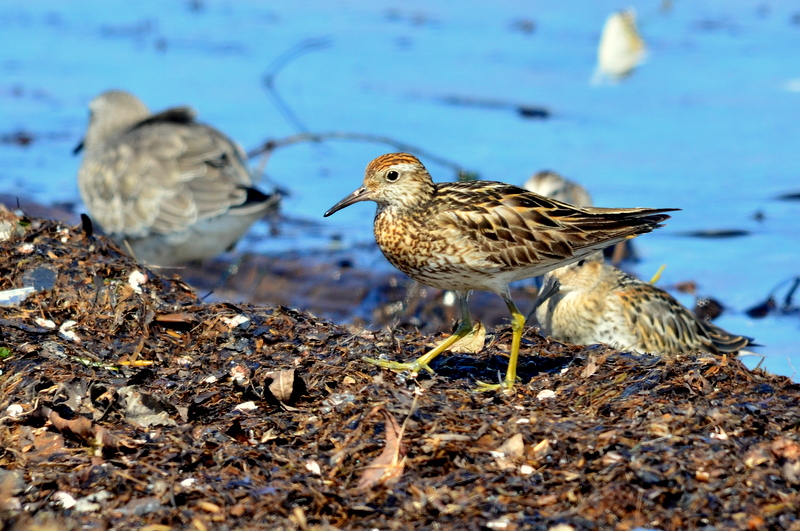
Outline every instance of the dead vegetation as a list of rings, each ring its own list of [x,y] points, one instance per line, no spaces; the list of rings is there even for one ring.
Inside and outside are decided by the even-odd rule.
[[[411,359],[440,338],[409,332],[373,331],[334,324],[291,309],[202,302],[179,277],[164,278],[126,258],[107,240],[49,220],[17,218],[6,213],[8,235],[0,244],[0,291],[23,287],[34,270],[56,271],[55,283],[0,311],[0,529],[231,529],[551,529],[630,529],[640,526],[662,529],[800,529],[800,387],[786,378],[746,369],[737,359],[692,355],[669,359],[630,355],[600,348],[579,348],[548,342],[529,329],[523,339],[521,381],[513,395],[474,393],[475,380],[494,380],[505,367],[511,335],[509,326],[491,328],[481,353],[444,355],[433,364],[438,375],[410,379],[371,367],[360,360],[363,355]]]

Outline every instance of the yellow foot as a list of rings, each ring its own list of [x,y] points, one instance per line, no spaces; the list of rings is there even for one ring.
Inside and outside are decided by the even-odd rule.
[[[424,365],[416,362],[408,363],[403,363],[385,360],[380,360],[367,357],[363,357],[362,360],[374,365],[397,372],[408,371],[414,373],[418,373],[422,368],[432,373],[435,373],[428,365]]]
[[[499,384],[491,384],[481,381],[477,381],[477,386],[475,390],[477,392],[485,392],[501,390],[508,393],[512,392],[514,384],[515,383],[505,380]]]

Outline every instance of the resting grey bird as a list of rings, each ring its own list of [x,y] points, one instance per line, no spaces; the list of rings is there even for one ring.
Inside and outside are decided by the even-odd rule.
[[[277,210],[280,198],[277,194],[265,194],[255,188],[246,164],[246,158],[240,147],[218,130],[195,121],[196,112],[189,107],[175,107],[153,115],[136,96],[124,91],[110,90],[99,95],[89,103],[90,119],[84,140],[74,151],[85,151],[78,175],[80,193],[92,219],[126,251],[130,249],[136,258],[152,265],[169,266],[215,256],[233,247],[255,221]]]

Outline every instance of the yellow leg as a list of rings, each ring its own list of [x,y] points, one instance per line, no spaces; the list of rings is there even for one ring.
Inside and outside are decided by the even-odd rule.
[[[507,292],[502,295],[511,313],[512,337],[512,344],[507,372],[504,381],[499,384],[490,384],[478,381],[478,391],[490,391],[499,389],[508,390],[512,390],[517,378],[517,372],[516,372],[522,335],[526,318],[518,309],[512,300],[509,293]]]
[[[412,362],[408,363],[395,362],[386,360],[380,360],[367,357],[361,358],[365,361],[371,364],[399,372],[405,371],[418,372],[423,369],[433,372],[428,365],[431,361],[443,352],[450,348],[455,342],[468,335],[472,332],[473,328],[468,306],[468,300],[469,292],[456,292],[459,299],[462,315],[461,323],[455,333],[427,353]]]

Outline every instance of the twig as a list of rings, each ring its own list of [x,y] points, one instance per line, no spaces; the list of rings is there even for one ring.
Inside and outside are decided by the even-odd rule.
[[[304,40],[283,53],[269,66],[263,77],[263,81],[265,88],[279,110],[284,116],[298,131],[307,132],[308,129],[292,110],[279,94],[275,86],[275,80],[278,73],[287,65],[295,59],[306,53],[328,47],[331,43],[331,38],[324,37]]]
[[[792,285],[787,294],[784,300],[784,309],[789,310],[792,306],[793,298],[795,293],[800,285],[800,277],[794,277]]]
[[[494,99],[488,99],[454,95],[433,98],[436,100],[447,105],[472,107],[490,109],[511,109],[523,118],[538,119],[547,119],[551,117],[551,111],[543,106],[516,103],[504,100]]]
[[[268,156],[277,148],[305,142],[320,142],[328,140],[347,140],[387,144],[398,150],[413,153],[443,166],[450,168],[461,176],[469,172],[459,164],[431,153],[419,147],[396,140],[390,137],[363,133],[359,133],[335,131],[317,133],[305,132],[292,135],[283,138],[267,140],[259,147],[248,152],[248,158],[253,158],[262,155]]]

